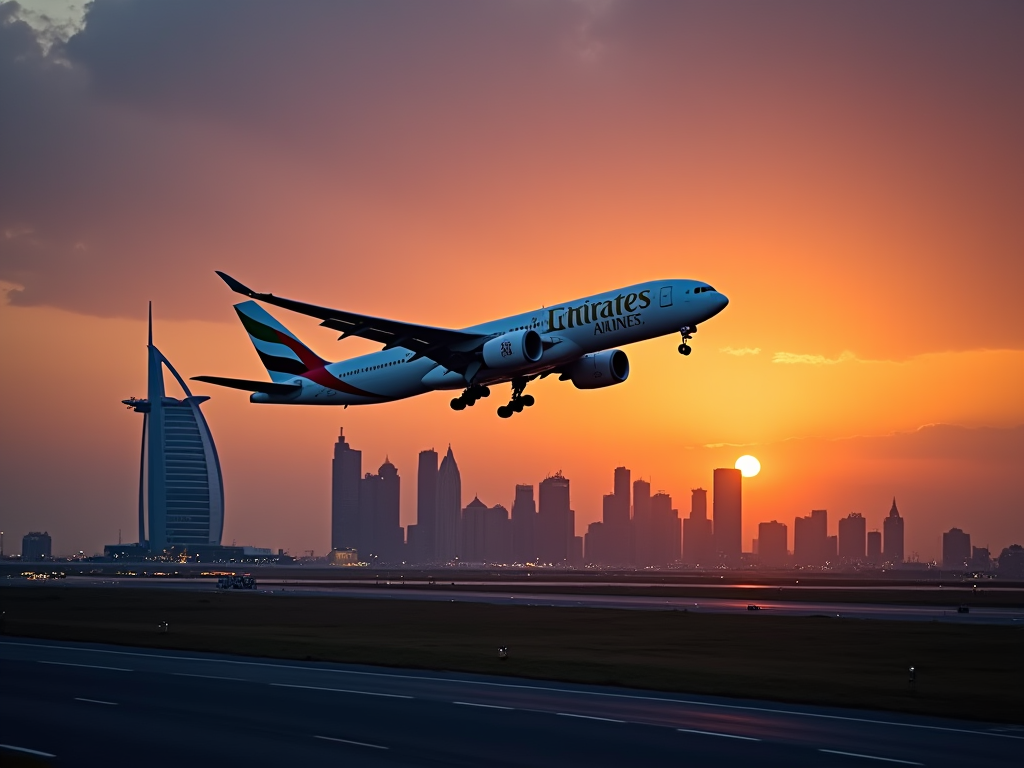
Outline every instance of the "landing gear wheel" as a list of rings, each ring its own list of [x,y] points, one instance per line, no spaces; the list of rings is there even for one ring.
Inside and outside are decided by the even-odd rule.
[[[461,398],[453,398],[450,402],[450,406],[453,410],[458,411],[464,410],[468,404]]]
[[[511,407],[507,405],[503,406],[499,406],[497,409],[497,415],[504,419],[510,418],[513,412]]]
[[[535,398],[531,395],[527,394],[522,397],[521,400],[522,404],[527,407],[533,406],[535,402]]]
[[[517,413],[521,413],[524,409],[524,404],[522,399],[517,399],[511,404],[511,408]]]
[[[490,395],[490,391],[489,387],[485,386],[481,386],[478,391],[478,396],[481,398],[485,398]]]
[[[692,348],[687,344],[684,343],[679,345],[678,350],[681,355],[687,356],[692,353]]]

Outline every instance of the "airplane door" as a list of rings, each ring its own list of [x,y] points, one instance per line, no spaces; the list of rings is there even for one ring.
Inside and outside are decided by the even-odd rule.
[[[668,307],[672,306],[672,285],[667,285],[662,287],[660,293],[660,307]]]

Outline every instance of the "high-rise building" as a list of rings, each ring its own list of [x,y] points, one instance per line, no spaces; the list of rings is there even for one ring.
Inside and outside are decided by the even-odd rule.
[[[373,553],[377,555],[380,561],[390,563],[398,563],[403,561],[404,549],[404,534],[400,521],[400,512],[401,480],[396,467],[386,458],[385,462],[378,470],[379,483],[376,490],[376,502],[373,525]]]
[[[866,538],[867,544],[867,560],[870,564],[877,565],[882,564],[882,533],[879,531],[869,531]]]
[[[883,557],[886,562],[894,564],[901,564],[905,561],[904,538],[904,520],[899,514],[894,496],[890,511],[883,523],[884,538],[883,547]]]
[[[362,561],[372,563],[380,559],[381,553],[375,545],[374,535],[375,521],[378,505],[378,492],[380,488],[381,480],[380,476],[373,473],[367,472],[359,482],[358,511],[358,533],[354,545]]]
[[[560,564],[567,563],[572,552],[574,534],[574,513],[570,506],[570,482],[559,472],[546,478],[539,484],[539,508],[537,522],[537,548],[540,561],[545,563]],[[580,554],[582,558],[582,541]]]
[[[758,559],[762,565],[770,567],[782,567],[788,563],[788,530],[786,525],[773,520],[760,523],[758,529]]]
[[[429,563],[435,559],[435,534],[438,464],[438,453],[432,449],[419,452],[417,480],[417,504],[416,543],[412,557],[416,562]]]
[[[701,565],[707,567],[713,562],[713,533],[712,522],[707,516],[707,493],[705,489],[699,488],[691,490],[691,509],[689,517],[683,521],[683,540],[682,545],[683,561],[690,565]]]
[[[630,524],[630,470],[624,467],[617,467],[614,472],[614,493],[604,496],[603,501],[602,532],[599,538],[602,542],[599,562],[616,565],[626,565],[632,562],[632,545],[633,531]]]
[[[535,542],[536,518],[537,516],[533,485],[520,484],[515,487],[515,496],[511,513],[512,527],[512,559],[518,563],[529,563],[536,562],[537,554]]]
[[[651,487],[649,482],[638,478],[632,485],[633,489],[633,560],[636,565],[643,567],[654,565],[654,543],[650,512],[651,498]]]
[[[224,495],[220,465],[213,437],[199,406],[210,397],[192,395],[187,384],[153,342],[152,310],[150,304],[148,340],[148,390],[146,399],[130,399],[122,401],[136,412],[143,414],[142,456],[140,462],[138,527],[140,545],[147,543],[152,552],[161,552],[170,547],[178,547],[220,545],[224,519]],[[185,397],[180,400],[166,395],[163,374],[165,366],[179,385]]]
[[[838,527],[838,558],[850,562],[865,560],[866,530],[866,521],[860,513],[852,513],[846,517],[839,520]]]
[[[794,562],[799,565],[822,566],[828,559],[827,510],[812,510],[810,516],[796,518],[794,530]]]
[[[448,562],[458,557],[461,543],[461,476],[450,445],[447,452],[441,462],[437,477],[435,516],[435,559],[442,562]]]
[[[511,559],[511,521],[507,509],[501,505],[488,507],[476,497],[463,511],[462,533],[463,537],[463,553],[460,558],[467,562],[480,562],[488,564],[508,564]]]
[[[731,565],[738,565],[742,552],[742,476],[740,470],[732,468],[716,468],[713,474],[713,533],[716,553]]]
[[[52,558],[52,543],[50,535],[46,532],[30,532],[22,538],[22,546],[21,557],[23,561],[38,561]]]
[[[971,570],[985,572],[991,570],[992,562],[990,550],[986,547],[978,547],[972,546],[971,551],[970,566]]]
[[[971,556],[971,550],[970,535],[958,528],[953,528],[942,535],[942,552],[943,556],[942,565],[943,569],[962,569],[968,566]]]
[[[335,446],[332,468],[331,550],[355,549],[359,555],[368,554],[357,547],[360,540],[359,506],[361,478],[362,474],[361,451],[351,449],[341,429]]]
[[[587,531],[584,536],[584,559],[587,564],[596,565],[605,564],[607,561],[607,546],[604,535],[605,529],[605,523],[598,521],[588,525]]]
[[[670,495],[662,490],[650,497],[650,504],[651,525],[653,534],[653,557],[655,565],[667,565],[678,561],[681,557],[681,540],[682,536],[681,523],[677,510],[672,508],[672,500]]]

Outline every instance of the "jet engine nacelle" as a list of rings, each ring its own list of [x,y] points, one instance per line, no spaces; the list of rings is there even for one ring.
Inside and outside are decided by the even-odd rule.
[[[482,356],[487,366],[493,369],[515,369],[527,366],[540,360],[543,353],[543,343],[540,336],[535,330],[529,329],[505,334],[491,339],[485,343],[482,349]]]
[[[596,389],[623,383],[629,376],[629,362],[626,353],[618,349],[585,355],[574,363],[570,369],[568,377],[577,389]]]

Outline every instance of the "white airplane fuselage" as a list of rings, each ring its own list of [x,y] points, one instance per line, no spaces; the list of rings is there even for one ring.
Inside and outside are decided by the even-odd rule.
[[[325,365],[321,384],[306,376],[295,376],[289,383],[302,385],[300,389],[282,396],[258,392],[251,394],[251,402],[326,405],[356,405],[394,401],[436,390],[459,390],[471,385],[486,386],[544,374],[588,355],[692,328],[722,311],[729,300],[702,281],[675,279],[651,281],[495,320],[460,330],[499,337],[533,329],[542,338],[545,347],[540,359],[514,369],[483,367],[469,373],[471,381],[462,373],[450,371],[427,357],[416,357],[402,346]]]

